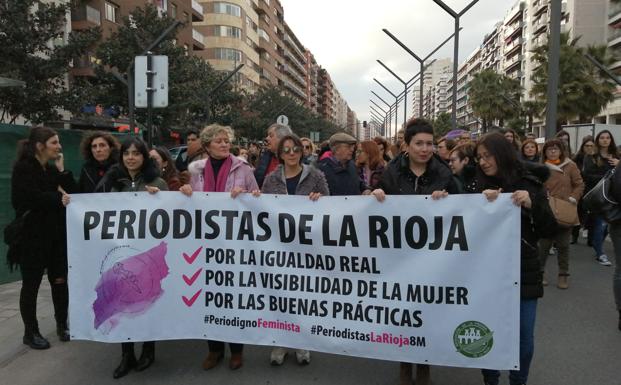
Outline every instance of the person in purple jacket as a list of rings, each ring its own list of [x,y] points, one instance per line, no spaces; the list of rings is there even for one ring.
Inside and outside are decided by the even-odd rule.
[[[252,169],[248,163],[230,153],[231,143],[235,137],[232,127],[214,124],[206,127],[200,133],[201,144],[208,154],[207,158],[195,161],[187,165],[191,176],[190,183],[182,186],[179,190],[186,195],[190,196],[193,191],[214,192],[230,192],[233,199],[242,193],[249,193],[258,191],[259,187],[255,179]],[[203,369],[208,370],[217,366],[224,356],[225,342],[209,340],[209,353],[203,364]],[[243,344],[229,343],[231,354],[229,369],[234,370],[242,367],[242,358]]]

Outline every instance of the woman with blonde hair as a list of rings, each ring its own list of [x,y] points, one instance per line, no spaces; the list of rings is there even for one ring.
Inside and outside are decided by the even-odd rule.
[[[191,162],[188,167],[191,177],[190,183],[182,186],[179,190],[186,195],[190,196],[193,191],[212,192],[230,192],[231,198],[235,198],[242,193],[257,192],[259,188],[250,165],[245,161],[231,154],[231,144],[234,139],[234,132],[231,127],[213,124],[204,128],[200,134],[201,144],[208,154],[207,158]],[[224,356],[225,342],[209,340],[209,353],[203,364],[203,369],[208,370],[217,366]],[[231,351],[231,357],[229,363],[229,369],[234,370],[242,367],[242,358],[243,344],[229,343],[229,347]]]

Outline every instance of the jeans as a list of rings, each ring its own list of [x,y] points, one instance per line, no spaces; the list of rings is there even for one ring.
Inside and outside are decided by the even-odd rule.
[[[609,227],[615,255],[615,269],[613,277],[613,289],[617,310],[621,311],[621,223],[612,223]]]
[[[604,254],[603,247],[603,243],[607,232],[608,226],[605,220],[600,216],[596,216],[593,220],[593,236],[592,243],[597,257],[598,257]]]
[[[534,352],[534,331],[536,315],[537,299],[521,299],[520,304],[520,370],[510,370],[509,381],[511,385],[519,385],[527,383],[530,365]],[[483,369],[482,372],[485,384],[488,385],[499,385],[500,372],[496,370]]]

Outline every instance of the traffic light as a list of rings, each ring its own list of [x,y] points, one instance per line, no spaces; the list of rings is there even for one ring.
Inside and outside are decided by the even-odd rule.
[[[363,128],[367,128],[367,121],[363,121]]]

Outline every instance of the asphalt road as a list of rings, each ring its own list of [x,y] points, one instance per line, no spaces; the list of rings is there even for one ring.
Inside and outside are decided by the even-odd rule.
[[[33,351],[21,344],[22,331],[21,320],[17,311],[19,283],[0,285],[0,385],[44,385],[125,384],[255,384],[288,385],[294,384],[389,385],[398,384],[398,364],[390,361],[362,359],[328,354],[313,353],[311,365],[300,367],[291,355],[282,367],[271,367],[268,361],[270,347],[245,346],[244,365],[239,371],[231,372],[225,364],[208,372],[202,370],[201,364],[208,350],[206,341],[185,341],[159,342],[156,347],[156,362],[149,370],[141,373],[134,372],[119,380],[113,380],[111,374],[120,357],[120,347],[116,345],[76,341],[61,344],[55,335],[49,287],[45,286],[41,289],[39,316],[42,332],[49,337],[52,348],[46,351]],[[594,261],[592,250],[584,245],[572,246],[570,268],[570,289],[562,291],[555,287],[556,257],[550,257],[548,264],[548,276],[551,283],[539,303],[536,330],[536,346],[529,384],[550,385],[621,385],[621,331],[617,330],[618,314],[614,307],[611,279],[614,267],[602,267]],[[483,384],[479,370],[442,367],[432,367],[433,385],[447,384],[466,385]],[[606,249],[613,260],[611,244],[607,242]],[[508,384],[507,374],[503,373],[501,384]]]

